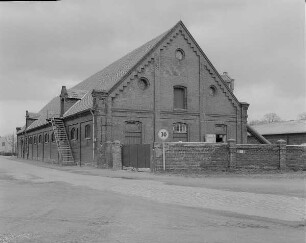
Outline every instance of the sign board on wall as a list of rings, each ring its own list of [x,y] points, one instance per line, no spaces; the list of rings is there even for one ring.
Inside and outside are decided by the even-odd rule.
[[[214,134],[206,134],[205,137],[205,142],[212,143],[216,143],[216,135]]]

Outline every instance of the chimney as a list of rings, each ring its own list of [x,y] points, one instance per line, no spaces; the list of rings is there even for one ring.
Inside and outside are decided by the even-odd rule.
[[[229,87],[232,92],[234,91],[234,79],[233,79],[229,76],[227,72],[223,72],[223,74],[221,75],[223,79],[226,83],[228,87]]]
[[[60,97],[60,117],[63,117],[63,113],[64,114],[66,110],[65,109],[65,101],[68,96],[68,95],[67,91],[66,86],[62,86]]]
[[[29,122],[29,113],[27,109],[26,112],[26,117],[25,115],[26,119],[26,128],[30,125]]]

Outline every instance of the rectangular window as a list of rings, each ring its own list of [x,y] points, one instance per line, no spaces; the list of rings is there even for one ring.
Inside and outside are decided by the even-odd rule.
[[[2,142],[2,146],[5,146],[5,142]]]
[[[86,125],[85,128],[85,138],[90,139],[91,135],[91,129],[90,125]]]
[[[187,108],[186,95],[186,88],[184,87],[174,87],[174,109],[185,109]]]

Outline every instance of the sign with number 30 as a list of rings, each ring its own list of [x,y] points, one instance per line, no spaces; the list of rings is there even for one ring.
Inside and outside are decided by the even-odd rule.
[[[168,138],[169,134],[169,132],[165,129],[161,129],[160,131],[159,129],[158,135],[160,139],[165,140]]]

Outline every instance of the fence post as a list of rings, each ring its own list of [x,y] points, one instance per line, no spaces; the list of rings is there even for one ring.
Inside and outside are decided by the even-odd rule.
[[[286,141],[284,140],[278,140],[277,143],[279,147],[279,169],[283,170],[286,169]]]
[[[117,170],[121,170],[122,168],[122,152],[121,150],[122,146],[119,140],[115,140],[112,144],[112,153],[113,165],[113,169]]]
[[[236,143],[235,139],[230,139],[228,140],[229,152],[229,162],[228,167],[229,169],[237,167],[236,166]]]

